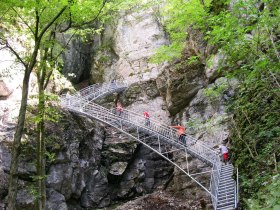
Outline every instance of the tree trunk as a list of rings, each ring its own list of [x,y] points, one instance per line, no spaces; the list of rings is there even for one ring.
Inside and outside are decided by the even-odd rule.
[[[21,146],[21,140],[23,133],[24,125],[26,114],[27,102],[28,98],[28,94],[30,75],[36,63],[36,60],[39,48],[39,42],[35,42],[35,45],[30,62],[30,65],[27,66],[25,70],[22,89],[22,96],[20,109],[18,119],[16,130],[14,137],[10,169],[9,185],[8,196],[8,210],[16,210],[16,201],[17,192],[18,170],[18,165]]]
[[[45,116],[45,96],[43,87],[44,85],[44,80],[37,79],[41,81],[39,81],[39,99],[38,112],[40,119],[38,124],[37,125],[37,168],[38,184],[38,188],[39,198],[37,202],[38,204],[38,210],[43,210],[45,209],[46,201],[46,197],[45,174],[46,176],[45,169],[45,150],[46,152],[45,145],[44,133],[45,127],[44,128]]]
[[[64,12],[68,6],[64,6],[50,21],[49,23],[45,25],[39,34],[39,26],[40,20],[39,13],[36,9],[35,15],[36,16],[35,21],[36,19],[35,33],[33,32],[34,36],[35,44],[29,63],[25,68],[25,72],[23,81],[22,94],[21,105],[17,125],[16,132],[14,136],[14,141],[13,145],[11,162],[10,171],[9,185],[8,198],[8,210],[16,210],[17,183],[18,179],[18,173],[17,175],[20,151],[21,139],[23,133],[26,111],[28,95],[28,87],[29,83],[30,75],[37,61],[38,49],[39,51],[41,41],[44,35],[47,31],[54,23]],[[18,57],[19,58],[18,54],[14,54]]]
[[[26,68],[23,81],[22,92],[22,96],[20,109],[18,119],[16,130],[14,137],[14,140],[12,149],[12,153],[10,171],[9,183],[8,198],[8,210],[15,210],[16,208],[17,183],[18,179],[18,165],[21,146],[21,138],[23,133],[25,117],[27,105],[29,82],[31,70],[27,69]]]

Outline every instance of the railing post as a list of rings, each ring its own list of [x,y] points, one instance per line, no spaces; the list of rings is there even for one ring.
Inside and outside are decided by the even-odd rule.
[[[158,141],[159,147],[159,151],[161,154],[161,148],[159,134],[158,137]]]
[[[235,203],[235,207],[236,209],[239,202],[239,175],[238,166],[236,170],[237,171],[236,174],[237,174],[236,177],[236,191],[235,194],[236,192]]]

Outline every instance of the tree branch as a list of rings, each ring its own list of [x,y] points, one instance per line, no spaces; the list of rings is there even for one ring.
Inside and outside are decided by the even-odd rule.
[[[19,17],[25,25],[29,28],[33,35],[35,35],[34,31],[32,29],[29,25],[21,16],[14,7],[13,9],[12,7],[12,9]]]
[[[23,64],[26,69],[28,65],[26,64],[20,56],[13,48],[13,47],[10,46],[7,40],[6,39],[6,43],[5,44],[1,43],[2,45],[6,45],[0,49],[8,48],[16,57],[20,62],[22,64]]]
[[[9,11],[11,7],[9,7],[6,11],[5,10],[0,18],[0,21],[2,19],[5,14]]]
[[[64,6],[52,20],[44,27],[40,33],[39,37],[38,35],[38,40],[41,40],[42,38],[45,33],[49,28],[61,15],[67,8],[67,6]]]
[[[39,24],[40,19],[39,18],[39,14],[37,9],[36,8],[35,15],[36,19],[35,22],[36,20],[35,26],[36,24],[35,29],[35,31],[34,36],[36,41],[38,38]]]
[[[279,61],[280,61],[280,56],[276,46],[273,39],[271,31],[269,30],[267,26],[266,25],[266,29],[269,35],[269,37],[271,41],[275,54]]]
[[[69,6],[69,22],[68,26],[64,29],[60,30],[60,33],[62,33],[66,31],[70,28],[71,28],[72,24],[72,14]]]
[[[97,20],[97,19],[101,13],[106,4],[108,0],[104,0],[101,7],[98,12],[98,13],[94,19],[88,22],[82,23],[84,24],[79,24],[79,26],[84,26],[92,23]]]
[[[250,146],[246,143],[248,142],[244,141],[237,127],[233,118],[232,116],[232,119],[231,119],[235,129],[237,133],[238,138],[245,144],[250,154],[250,155],[254,161],[255,159],[256,161],[256,159],[251,149],[250,150]]]

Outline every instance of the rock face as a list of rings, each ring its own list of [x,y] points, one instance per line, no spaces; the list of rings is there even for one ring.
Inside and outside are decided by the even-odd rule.
[[[205,84],[203,77],[203,67],[200,63],[195,65],[185,66],[182,68],[179,67],[174,69],[171,68],[167,70],[157,78],[157,84],[161,93],[161,95],[165,98],[166,102],[167,108],[171,115],[174,115],[178,113],[185,107],[189,104],[192,99],[196,94]]]
[[[96,83],[118,78],[124,78],[130,83],[142,81],[156,78],[160,72],[164,70],[165,65],[158,65],[149,63],[148,60],[158,47],[168,43],[162,26],[159,22],[151,9],[147,9],[136,12],[124,12],[119,14],[119,18],[114,20],[114,22],[106,26],[102,34],[89,37],[89,41],[86,42],[77,37],[71,40],[68,48],[63,55],[64,65],[62,72],[69,79],[76,84],[84,80],[89,79],[91,83]],[[61,34],[57,38],[64,46],[69,40],[69,35]]]
[[[75,84],[76,84],[84,80],[89,78],[90,74],[90,69],[91,65],[90,61],[92,56],[92,42],[86,42],[84,41],[80,38],[76,36],[69,41],[71,35],[60,34],[57,38],[62,44],[66,46],[68,42],[69,42],[68,48],[63,55],[64,65],[62,71],[62,72],[69,80]]]
[[[146,80],[156,78],[160,71],[162,67],[157,65],[148,63],[148,60],[150,57],[158,47],[167,43],[163,29],[153,14],[153,10],[146,10],[144,11],[121,14],[121,17],[118,22],[116,30],[114,34],[114,41],[115,39],[114,50],[119,58],[117,62],[112,65],[112,69],[116,69],[116,73],[127,79],[132,82]]]
[[[209,56],[212,50],[204,41],[200,33],[194,30],[190,30],[182,60],[169,64],[155,65],[148,62],[149,58],[159,46],[168,43],[162,27],[158,22],[150,10],[138,12],[129,12],[121,14],[118,20],[110,26],[106,26],[105,30],[101,36],[94,37],[92,43],[85,43],[79,39],[72,40],[68,50],[64,55],[65,64],[63,70],[64,74],[74,83],[78,83],[84,80],[88,80],[92,83],[108,81],[114,78],[123,78],[130,84],[127,90],[119,94],[113,94],[99,100],[98,103],[110,108],[114,107],[117,100],[121,102],[125,108],[138,113],[148,111],[153,119],[169,125],[176,122],[186,125],[188,133],[206,142],[212,147],[216,146],[228,137],[228,129],[227,124],[230,118],[225,109],[225,102],[232,96],[237,85],[237,81],[219,78],[218,70],[222,63],[223,55]],[[117,130],[89,119],[81,117],[58,108],[61,117],[58,123],[47,122],[46,129],[48,157],[46,166],[47,174],[47,209],[51,210],[72,209],[89,209],[102,208],[159,190],[167,187],[171,195],[156,194],[148,198],[149,202],[143,204],[143,209],[150,209],[153,203],[160,209],[164,209],[160,202],[166,203],[167,209],[192,209],[204,208],[211,203],[208,195],[184,174],[159,156]],[[11,155],[11,148],[20,97],[20,86],[6,78],[0,81],[0,95],[5,97],[0,102],[0,207],[4,205],[4,200],[7,193],[7,184]],[[34,187],[31,177],[35,175],[35,133],[32,126],[27,127],[23,140],[23,153],[20,157],[18,207],[22,209],[33,209],[35,199],[31,192]],[[61,81],[61,77],[56,76],[47,89],[58,94],[73,88],[66,80]],[[192,157],[188,157],[190,169],[195,173],[210,170],[207,166]],[[173,157],[182,168],[186,168],[186,157],[175,153]],[[188,197],[186,204],[180,200],[165,198],[170,195]],[[31,93],[36,93],[36,83],[31,81],[30,86]],[[209,177],[201,176],[202,182],[209,182]],[[130,208],[130,204],[117,208],[124,209]],[[60,39],[62,43],[68,41],[61,35]],[[198,55],[199,59],[191,60]],[[218,87],[218,93],[214,91]]]

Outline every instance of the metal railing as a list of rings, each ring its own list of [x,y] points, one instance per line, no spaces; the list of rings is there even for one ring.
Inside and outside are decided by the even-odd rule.
[[[236,172],[236,178],[235,193],[235,209],[237,209],[239,201],[239,172],[237,167]]]
[[[127,84],[123,82],[117,82],[114,84],[99,84],[88,87],[79,91],[73,95],[63,95],[61,98],[61,106],[79,114],[96,119],[113,127],[132,137],[163,157],[177,167],[186,174],[210,194],[214,208],[215,210],[217,206],[218,189],[220,177],[221,163],[219,155],[215,151],[208,147],[201,141],[187,135],[186,136],[185,142],[178,141],[178,137],[177,130],[151,118],[149,120],[149,124],[145,126],[145,119],[143,115],[127,110],[123,110],[122,112],[118,112],[114,109],[107,109],[93,102],[96,99],[100,97],[116,91],[123,91],[127,86]],[[195,176],[181,167],[165,155],[172,150],[167,151],[161,146],[166,143],[174,146],[187,155],[189,154],[197,158],[212,167],[210,182],[210,189],[199,182]],[[156,138],[158,141],[152,141],[152,145],[149,141],[150,138]]]

